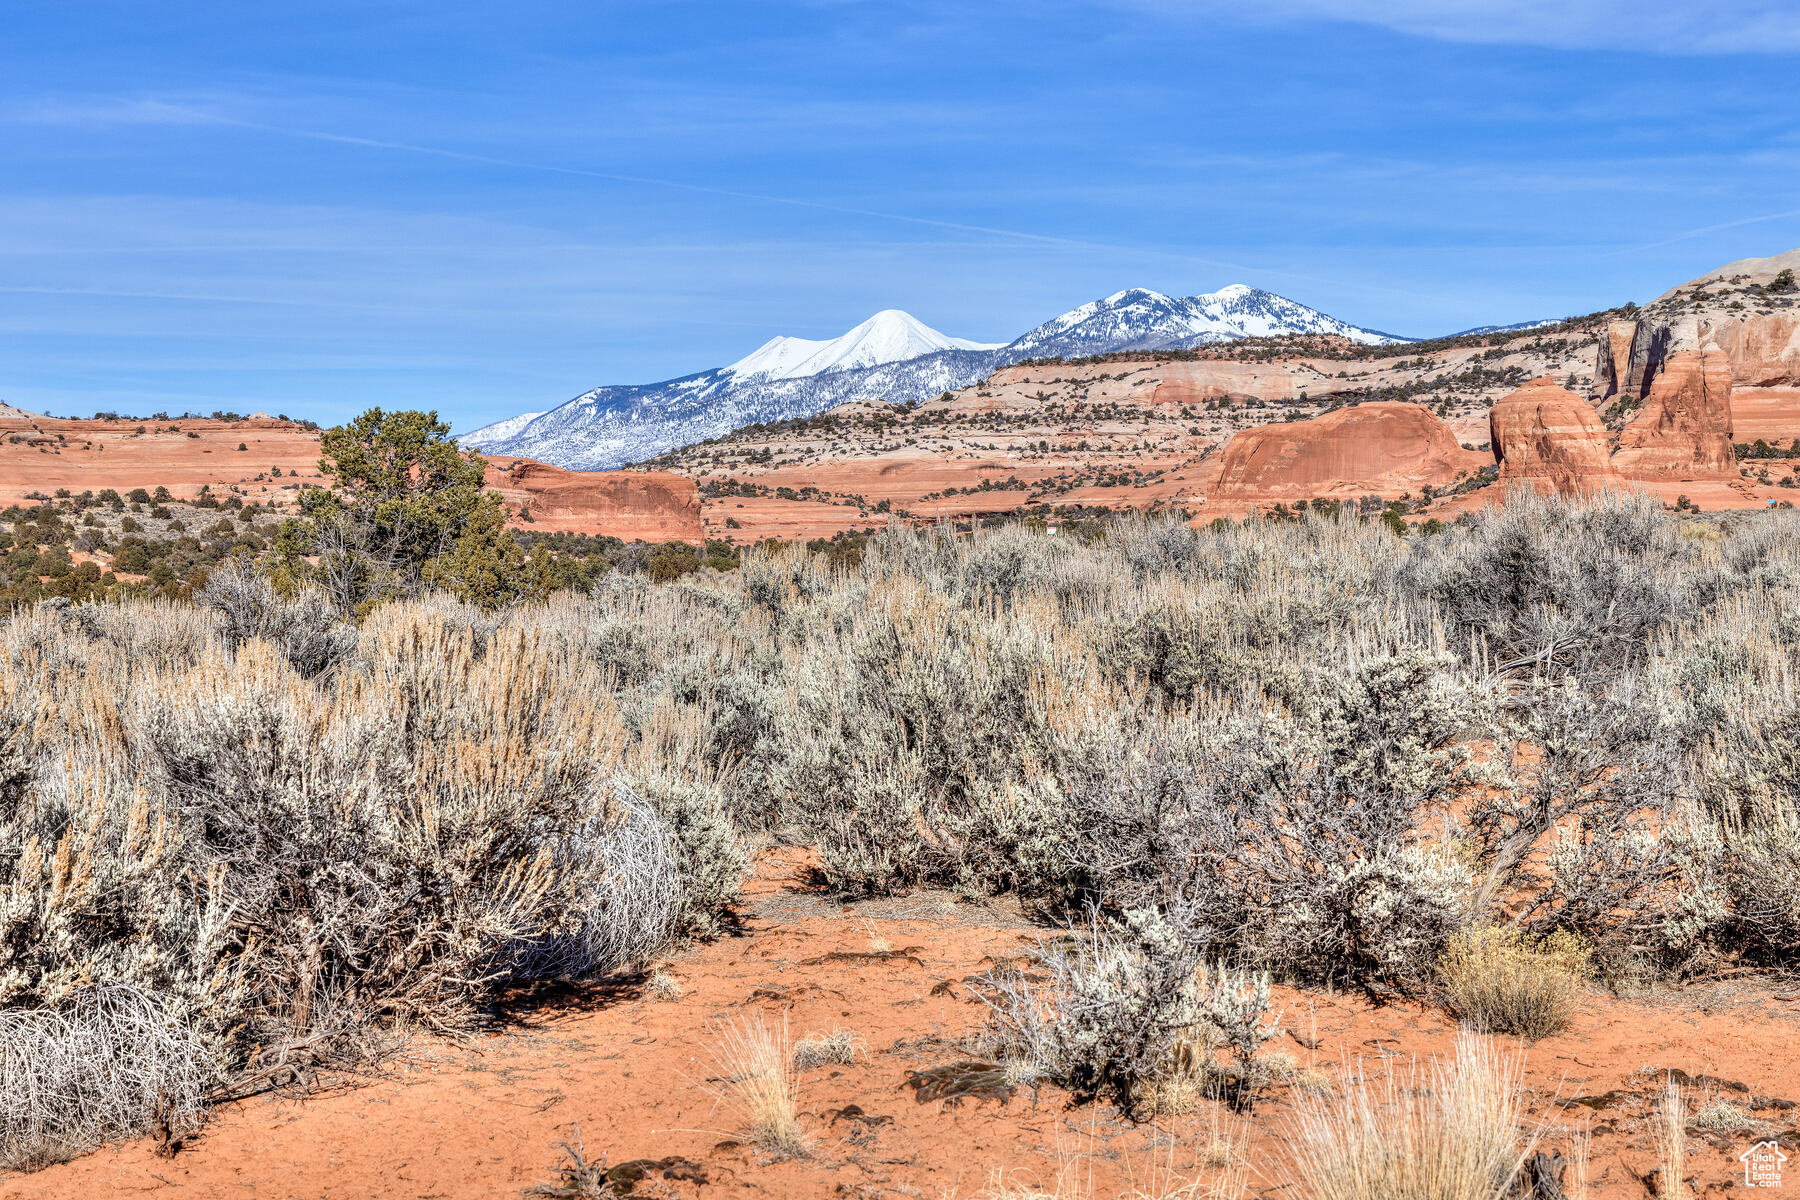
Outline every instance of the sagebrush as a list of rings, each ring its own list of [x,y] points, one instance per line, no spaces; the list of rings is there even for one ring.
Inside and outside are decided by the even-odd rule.
[[[1204,1027],[1210,1068],[1252,1089],[1266,977],[1442,999],[1445,952],[1503,919],[1534,947],[1576,938],[1600,978],[1675,976],[1737,963],[1784,972],[1800,964],[1800,517],[1779,511],[1679,523],[1646,497],[1612,494],[1568,502],[1523,493],[1428,536],[1404,537],[1348,514],[1198,527],[1134,515],[1061,536],[1033,529],[889,529],[853,557],[778,546],[744,551],[738,571],[606,576],[590,593],[484,610],[433,592],[359,612],[242,563],[218,570],[199,602],[21,609],[0,626],[0,1009],[16,1042],[127,993],[188,1020],[202,1096],[307,1082],[411,1032],[469,1028],[522,982],[638,969],[668,942],[725,931],[756,839],[770,835],[812,846],[825,888],[874,896],[928,886],[1018,897],[1079,928],[1085,950],[1051,958],[1052,985],[997,994],[1019,1066],[1137,1106]],[[64,1113],[15,1162],[134,1131],[170,1101],[134,1084],[140,1094],[94,1119]],[[27,1055],[0,1046],[0,1092],[48,1096]]]

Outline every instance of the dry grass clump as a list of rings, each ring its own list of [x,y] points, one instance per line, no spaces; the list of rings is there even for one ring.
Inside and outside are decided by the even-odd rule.
[[[1080,1178],[1077,1170],[1078,1164],[1064,1162],[1051,1186],[1047,1188],[1022,1177],[1022,1173],[997,1169],[987,1185],[974,1194],[974,1200],[1091,1200],[1094,1194],[1091,1180]]]
[[[684,991],[679,981],[672,975],[664,971],[658,970],[651,975],[645,986],[645,991],[651,998],[660,1002],[673,1002],[683,997]]]
[[[1514,927],[1492,927],[1453,936],[1439,963],[1439,972],[1455,1012],[1473,1028],[1482,1033],[1504,1033],[1535,1040],[1562,1031],[1577,1010],[1588,974],[1588,951],[1579,938],[1562,930],[1534,940]]]
[[[1591,1200],[1590,1174],[1591,1131],[1585,1124],[1571,1133],[1568,1139],[1568,1177],[1566,1182],[1565,1195],[1571,1200]]]
[[[1686,1200],[1689,1190],[1686,1183],[1685,1105],[1680,1085],[1670,1081],[1658,1103],[1656,1127],[1661,1151],[1661,1162],[1658,1174],[1658,1195],[1661,1200]]]
[[[1248,1129],[1242,1126],[1233,1127],[1225,1121],[1217,1107],[1210,1112],[1204,1140],[1200,1144],[1200,1161],[1208,1168],[1221,1171],[1229,1170],[1239,1174],[1247,1174],[1249,1162]]]
[[[778,1030],[770,1027],[760,1012],[724,1023],[720,1030],[720,1042],[712,1051],[719,1072],[714,1095],[738,1112],[750,1141],[770,1155],[783,1158],[805,1157],[810,1146],[797,1116],[797,1087],[785,1016]]]
[[[1741,1134],[1750,1132],[1758,1127],[1758,1121],[1742,1107],[1715,1096],[1698,1108],[1688,1122],[1696,1128],[1723,1134]]]
[[[1105,1192],[1098,1185],[1096,1163],[1119,1161],[1119,1153],[1102,1142],[1092,1126],[1079,1140],[1071,1143],[1059,1129],[1057,1140],[1057,1170],[1047,1186],[1024,1170],[995,1169],[987,1185],[974,1194],[974,1200],[1093,1200],[1104,1195],[1115,1200],[1240,1200],[1249,1194],[1250,1166],[1245,1135],[1222,1131],[1215,1115],[1201,1149],[1201,1158],[1212,1177],[1175,1165],[1184,1155],[1181,1135],[1167,1139],[1163,1151],[1146,1166],[1128,1152],[1123,1155],[1124,1188]]]
[[[793,1044],[793,1064],[796,1070],[807,1070],[826,1065],[851,1065],[863,1050],[863,1040],[852,1030],[837,1028],[825,1033],[809,1033]]]
[[[1376,1086],[1358,1073],[1346,1073],[1337,1097],[1307,1097],[1298,1103],[1288,1134],[1290,1156],[1284,1169],[1297,1194],[1313,1200],[1501,1200],[1509,1194],[1533,1143],[1521,1137],[1520,1058],[1499,1053],[1488,1041],[1467,1033],[1460,1035],[1451,1061],[1434,1060],[1428,1070]]]
[[[1312,1067],[1302,1065],[1290,1054],[1284,1051],[1264,1053],[1259,1059],[1270,1081],[1293,1089],[1298,1092],[1324,1093],[1330,1089],[1330,1081],[1323,1073]]]

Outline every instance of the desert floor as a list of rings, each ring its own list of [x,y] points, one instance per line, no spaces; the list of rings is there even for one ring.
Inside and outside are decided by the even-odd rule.
[[[1067,1196],[1165,1196],[1198,1180],[1196,1195],[1302,1196],[1285,1175],[1284,1136],[1298,1088],[1333,1083],[1346,1068],[1407,1080],[1415,1064],[1450,1053],[1457,1025],[1436,1008],[1279,987],[1284,1033],[1267,1047],[1292,1057],[1287,1083],[1277,1084],[1247,1117],[1206,1099],[1184,1115],[1133,1125],[1105,1104],[1077,1104],[1056,1089],[928,1100],[908,1078],[967,1058],[962,1040],[982,1027],[984,1009],[965,982],[1021,954],[1050,932],[1011,909],[960,904],[943,894],[844,906],[810,887],[801,852],[764,852],[743,902],[739,932],[673,957],[664,967],[682,986],[680,999],[653,999],[640,983],[557,990],[514,1008],[509,1025],[464,1044],[429,1041],[368,1078],[303,1099],[261,1097],[225,1108],[173,1158],[158,1158],[148,1140],[110,1148],[32,1175],[0,1181],[4,1197],[497,1198],[556,1184],[565,1141],[637,1177],[634,1196],[981,1197],[1001,1187]],[[1656,1165],[1655,1102],[1671,1072],[1682,1072],[1692,1110],[1721,1097],[1752,1111],[1757,1130],[1725,1137],[1690,1126],[1688,1144],[1691,1195],[1743,1187],[1738,1155],[1756,1140],[1775,1137],[1793,1158],[1787,1187],[1800,1191],[1800,1057],[1800,988],[1742,978],[1627,999],[1595,991],[1568,1032],[1523,1048],[1529,1110],[1544,1149],[1567,1150],[1572,1129],[1590,1130],[1590,1191],[1597,1197],[1649,1197]],[[861,1039],[857,1062],[802,1072],[799,1109],[813,1148],[807,1158],[772,1162],[742,1141],[738,1115],[713,1093],[719,1024],[756,1010],[795,1036],[847,1028]],[[1212,1167],[1225,1145],[1235,1145],[1236,1167]]]

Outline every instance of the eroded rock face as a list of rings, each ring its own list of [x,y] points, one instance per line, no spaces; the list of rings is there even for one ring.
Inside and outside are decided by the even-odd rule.
[[[705,541],[697,486],[692,479],[671,473],[626,471],[591,472],[569,471],[529,459],[489,460],[488,485],[500,491],[508,504],[528,509],[532,528],[657,542],[675,540],[697,543]]]
[[[1487,455],[1462,449],[1448,425],[1420,405],[1402,402],[1371,402],[1335,411],[1309,420],[1266,425],[1238,431],[1226,446],[1208,500],[1208,511],[1325,497],[1343,498],[1376,495],[1391,498],[1420,491],[1426,485],[1443,488],[1488,464]]]
[[[1151,396],[1152,404],[1196,405],[1215,400],[1242,401],[1248,399],[1279,401],[1294,397],[1307,386],[1295,371],[1284,365],[1226,361],[1164,362],[1156,366],[1159,380]]]
[[[1715,312],[1660,322],[1646,320],[1633,323],[1629,349],[1620,359],[1611,331],[1601,353],[1602,362],[1612,359],[1615,385],[1607,391],[1633,397],[1644,396],[1674,355],[1705,350],[1718,355],[1728,368],[1735,385],[1749,387],[1800,386],[1800,314],[1790,311],[1739,316]],[[1609,330],[1618,331],[1626,322],[1614,322]]]
[[[1697,321],[1690,318],[1671,323],[1643,320],[1633,323],[1633,332],[1629,350],[1616,368],[1617,386],[1611,391],[1629,397],[1642,397],[1670,354],[1684,348],[1699,348]]]
[[[1543,376],[1496,402],[1490,412],[1491,443],[1499,464],[1502,483],[1527,485],[1545,493],[1582,494],[1622,484],[1619,474],[1610,458],[1607,431],[1591,404]]]
[[[1800,313],[1761,314],[1747,318],[1724,318],[1698,321],[1695,335],[1702,345],[1721,354],[1729,366],[1734,386],[1758,388],[1800,385]]]
[[[1596,374],[1602,387],[1602,397],[1619,393],[1629,373],[1632,349],[1639,323],[1635,321],[1614,321],[1609,323],[1606,333],[1601,342]]]
[[[1641,410],[1631,419],[1622,432],[1614,464],[1623,475],[1644,479],[1736,479],[1731,402],[1733,371],[1727,356],[1713,346],[1704,351],[1679,351],[1670,355],[1654,380]]]

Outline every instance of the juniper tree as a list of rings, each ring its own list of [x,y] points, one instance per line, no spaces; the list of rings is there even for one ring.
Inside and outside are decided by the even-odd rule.
[[[484,488],[486,462],[478,452],[461,450],[435,412],[371,410],[323,434],[320,469],[334,480],[330,488],[303,488],[299,496],[304,519],[289,522],[281,542],[291,570],[303,554],[317,555],[313,573],[340,609],[354,612],[428,582],[448,588],[488,608],[511,599],[522,554],[504,525],[505,512],[498,494]]]

